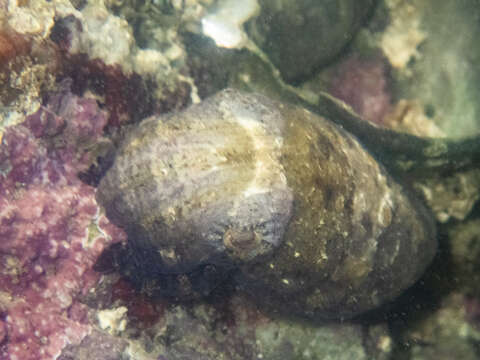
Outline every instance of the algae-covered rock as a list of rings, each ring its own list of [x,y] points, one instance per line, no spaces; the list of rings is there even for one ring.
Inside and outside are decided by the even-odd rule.
[[[361,325],[348,325],[334,324],[314,327],[307,325],[299,326],[299,324],[277,321],[258,326],[255,330],[259,352],[262,354],[262,358],[266,360],[295,359],[359,359],[369,359],[363,346],[363,337]]]
[[[351,40],[375,2],[374,0],[342,0],[338,1],[326,0],[303,0],[299,1],[285,0],[264,0],[259,2],[261,7],[260,15],[249,24],[248,31],[253,40],[267,53],[270,59],[280,71],[284,79],[289,82],[294,82],[305,78],[321,66],[333,60],[345,47]]]
[[[409,328],[404,336],[404,341],[411,347],[410,352],[410,359],[415,360],[454,359],[459,359],[470,360],[477,359],[480,354],[478,347],[480,340],[480,332],[476,326],[468,321],[467,308],[466,300],[462,294],[458,293],[452,293],[441,302],[436,310],[423,318],[417,319],[412,319]]]
[[[453,275],[457,280],[463,291],[470,296],[480,299],[480,219],[474,217],[473,219],[456,224],[450,228],[449,236],[453,269]]]
[[[294,360],[298,359],[313,360],[317,359],[340,360],[382,360],[392,352],[388,345],[392,339],[385,329],[381,330],[378,336],[372,334],[373,327],[368,327],[357,324],[319,324],[315,325],[291,320],[266,316],[244,297],[236,295],[230,298],[226,303],[214,304],[177,305],[167,309],[161,321],[152,328],[132,340],[128,352],[133,359],[204,360],[224,359],[233,360],[259,359],[268,360]],[[364,344],[374,342],[376,347],[383,347],[383,355]],[[149,352],[148,356],[140,356],[142,347]]]
[[[478,20],[480,13],[479,1],[472,0],[451,1],[447,0],[431,1],[408,1],[386,0],[390,15],[390,24],[382,34],[380,45],[396,70],[394,74],[394,90],[396,97],[419,101],[432,119],[447,136],[458,138],[480,132],[480,109],[478,99],[480,95],[480,73],[477,68],[480,58],[480,47],[477,39],[480,35],[480,24]]]

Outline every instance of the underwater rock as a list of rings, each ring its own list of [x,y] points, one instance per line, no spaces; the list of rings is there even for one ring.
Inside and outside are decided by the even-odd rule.
[[[137,8],[132,8],[133,3],[129,1],[121,4],[117,2],[90,1],[78,6],[80,10],[56,17],[49,37],[61,49],[62,59],[62,77],[71,77],[74,81],[75,92],[81,94],[88,90],[100,96],[109,112],[109,125],[117,126],[121,124],[138,121],[155,112],[171,111],[174,107],[198,100],[192,80],[187,76],[188,70],[185,64],[186,55],[176,28],[166,29],[163,22],[157,19],[146,21],[137,21],[158,14],[155,4],[136,4]],[[139,28],[143,28],[146,22],[156,25],[152,32],[143,33]],[[118,16],[109,6],[126,8]],[[146,44],[136,37],[147,38],[153,42]]]
[[[139,272],[184,273],[206,265],[240,269],[237,279],[242,287],[276,308],[314,317],[349,317],[370,309],[392,299],[417,280],[431,260],[436,250],[435,228],[432,219],[421,204],[407,195],[355,138],[332,123],[304,109],[276,102],[260,95],[243,93],[228,89],[182,112],[147,119],[129,135],[119,149],[114,163],[100,183],[96,198],[105,208],[109,219],[126,230]]]
[[[388,15],[380,14],[381,19],[389,18],[387,29],[383,31],[379,45],[396,71],[392,72],[396,98],[413,99],[423,106],[430,119],[450,138],[460,138],[480,133],[479,117],[480,107],[478,100],[480,93],[480,75],[477,64],[480,58],[480,48],[476,40],[480,34],[480,24],[477,20],[480,16],[480,8],[477,0],[464,0],[460,2],[444,0],[419,2],[411,1],[395,1],[389,0],[384,2],[388,10]],[[460,41],[456,34],[465,34]],[[456,29],[455,34],[448,30],[453,27]],[[378,35],[373,33],[372,39]]]
[[[247,30],[250,36],[268,55],[270,59],[280,71],[286,82],[296,82],[307,77],[319,67],[333,60],[345,47],[351,40],[375,2],[374,0],[346,0],[336,1],[326,0],[320,1],[304,0],[300,1],[282,0],[260,0],[261,14],[247,25]]]
[[[346,58],[334,66],[333,75],[328,88],[329,93],[348,104],[361,116],[365,119],[380,125],[384,125],[386,114],[391,110],[392,104],[391,85],[389,82],[389,64],[382,56],[377,54],[367,57],[362,57],[355,54]]]
[[[79,345],[69,344],[62,352],[58,359],[59,360],[92,360],[90,359],[101,360],[131,359],[134,357],[128,357],[125,353],[125,349],[128,348],[128,341],[119,337],[115,337],[107,333],[95,329],[83,339]]]
[[[247,37],[243,30],[243,23],[256,14],[259,10],[259,6],[256,0],[245,0],[240,2],[233,0],[222,0],[217,3],[217,9],[212,13],[207,14],[202,20],[202,30],[205,35],[211,37],[219,47],[232,48],[242,48],[247,41]]]
[[[36,113],[27,117],[21,125],[11,126],[4,133],[0,148],[0,308],[2,319],[0,325],[0,359],[45,360],[57,359],[59,354],[67,344],[77,344],[92,330],[88,321],[86,308],[78,299],[91,289],[100,275],[92,270],[97,258],[108,244],[121,239],[121,231],[111,225],[100,212],[94,196],[95,190],[78,179],[77,172],[85,169],[89,163],[84,145],[92,142],[100,137],[107,118],[94,99],[80,98],[65,89],[49,97],[45,105]]]
[[[466,171],[459,171],[450,175],[439,174],[428,179],[419,179],[413,186],[422,193],[427,204],[439,222],[445,223],[453,219],[461,221],[466,219],[471,213],[480,198],[480,169],[473,169]]]
[[[480,300],[480,273],[478,270],[480,267],[480,219],[474,218],[463,222],[457,223],[453,226],[449,228],[448,238],[449,238],[448,246],[450,247],[452,267],[451,274],[459,288],[464,293],[475,298],[477,302]],[[480,306],[477,311],[479,313],[477,321],[480,320]]]
[[[478,344],[480,340],[480,333],[478,325],[469,321],[468,310],[470,306],[464,295],[455,291],[447,295],[435,306],[435,310],[422,316],[418,316],[406,320],[408,326],[402,335],[402,341],[410,346],[410,359],[415,360],[452,359],[460,359],[471,360],[478,359],[479,353]]]
[[[51,42],[44,41],[40,47],[30,36],[21,34],[5,26],[3,28],[0,19],[0,135],[6,127],[20,123],[26,116],[34,113],[40,108],[42,93],[54,89],[55,73],[59,68],[59,55]]]
[[[131,354],[127,359],[183,360],[187,359],[204,360],[222,359],[237,360],[253,359],[276,360],[280,359],[291,360],[295,359],[378,360],[386,359],[374,351],[370,351],[365,344],[371,342],[376,342],[379,336],[385,344],[392,340],[387,331],[383,331],[380,335],[372,335],[373,328],[359,324],[336,323],[317,325],[276,317],[269,317],[257,309],[254,303],[244,296],[237,294],[227,298],[223,297],[215,302],[198,302],[191,304],[173,304],[167,307],[161,320],[148,329],[136,334],[135,338],[130,340],[130,348],[124,353]],[[149,355],[141,358],[141,348]],[[392,354],[388,349],[385,354]]]

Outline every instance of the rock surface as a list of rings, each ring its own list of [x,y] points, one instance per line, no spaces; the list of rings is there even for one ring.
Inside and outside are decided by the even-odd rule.
[[[270,59],[280,71],[284,79],[288,82],[297,82],[312,74],[315,70],[333,60],[345,47],[349,43],[369,12],[375,1],[371,0],[343,0],[339,1],[325,0],[318,1],[312,0],[263,0],[259,2],[261,9],[260,15],[250,23],[247,29],[249,34],[256,43],[266,52]]]
[[[107,120],[94,99],[80,98],[63,89],[50,97],[47,106],[27,118],[23,124],[10,127],[5,131],[0,148],[0,256],[0,359],[47,360],[56,358],[67,344],[78,344],[89,332],[91,328],[87,316],[88,308],[78,300],[98,281],[99,274],[93,271],[93,266],[97,258],[108,244],[121,238],[119,230],[111,226],[106,218],[100,213],[94,197],[95,189],[81,182],[76,173],[86,168],[89,160],[84,147],[99,138]]]

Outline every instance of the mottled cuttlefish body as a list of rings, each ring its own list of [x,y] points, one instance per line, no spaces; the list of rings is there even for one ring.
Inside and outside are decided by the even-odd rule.
[[[142,255],[149,258],[148,265],[156,264],[154,272],[164,274],[190,274],[206,266],[236,270],[235,279],[240,287],[277,309],[312,317],[351,317],[391,300],[416,281],[433,258],[436,248],[434,223],[423,205],[404,191],[354,137],[327,120],[304,109],[270,100],[264,96],[227,89],[208,99],[181,112],[147,119],[131,132],[119,149],[114,163],[99,184],[97,199],[105,208],[110,219],[127,231],[137,266],[141,267]]]

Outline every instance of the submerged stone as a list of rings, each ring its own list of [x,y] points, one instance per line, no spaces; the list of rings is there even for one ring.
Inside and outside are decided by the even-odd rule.
[[[375,2],[374,0],[320,0],[280,0],[263,0],[259,2],[261,9],[260,15],[249,23],[247,29],[250,36],[268,55],[270,59],[281,72],[283,78],[288,82],[296,82],[307,77],[320,67],[333,60],[345,47],[351,40]]]

